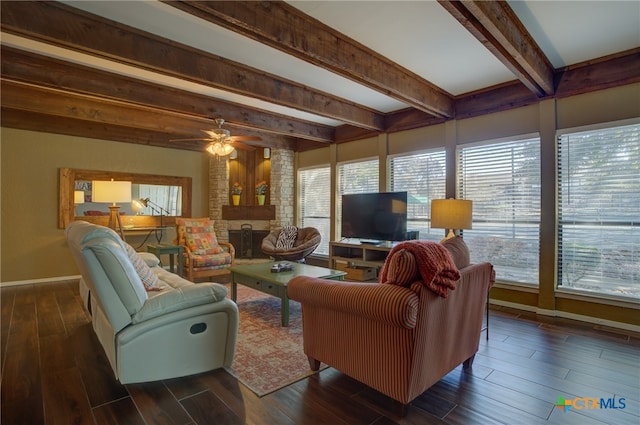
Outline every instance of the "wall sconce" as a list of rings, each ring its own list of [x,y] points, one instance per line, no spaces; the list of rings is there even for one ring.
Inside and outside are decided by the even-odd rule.
[[[232,159],[237,159],[238,157],[238,153],[236,149],[234,149],[231,153],[229,158]]]
[[[271,157],[271,152],[270,148],[266,147],[263,151],[263,158],[266,159],[270,159]]]

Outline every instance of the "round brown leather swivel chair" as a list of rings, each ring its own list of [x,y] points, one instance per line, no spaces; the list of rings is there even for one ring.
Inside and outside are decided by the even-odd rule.
[[[272,230],[262,241],[261,248],[263,252],[278,261],[284,260],[301,262],[317,248],[321,241],[321,236],[318,230],[312,227],[298,228],[297,235],[293,247],[284,249],[276,247],[277,243],[282,227],[279,227]]]

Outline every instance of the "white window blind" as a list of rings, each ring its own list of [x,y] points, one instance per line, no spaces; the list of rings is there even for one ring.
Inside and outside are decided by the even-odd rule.
[[[560,135],[558,139],[558,190],[559,208],[558,231],[558,286],[604,294],[640,298],[640,124]]]
[[[338,185],[339,195],[347,194],[379,192],[379,174],[378,159],[365,161],[348,163],[342,163],[338,165]]]
[[[379,161],[376,159],[364,161],[338,164],[337,169],[338,178],[337,185],[338,189],[337,204],[337,229],[341,229],[342,205],[342,195],[346,194],[379,192]]]
[[[330,166],[325,167],[301,170],[298,172],[299,192],[299,227],[314,227],[318,229],[322,238],[321,243],[318,248],[313,252],[317,255],[329,255],[329,241],[331,240],[330,227],[331,206],[330,201],[330,195],[331,179]]]
[[[446,195],[446,155],[444,149],[438,151],[400,156],[392,158],[390,162],[390,191],[408,191],[407,226],[408,231],[419,231],[420,239],[439,240],[443,237],[443,229],[431,229],[430,224],[431,199],[443,199]]]
[[[539,284],[539,238],[540,216],[540,138],[487,144],[463,147],[458,152],[458,177],[457,198],[473,200],[473,230],[464,230],[464,238],[470,248],[472,262],[488,261],[492,263],[496,271],[496,276],[499,280],[531,284]]]

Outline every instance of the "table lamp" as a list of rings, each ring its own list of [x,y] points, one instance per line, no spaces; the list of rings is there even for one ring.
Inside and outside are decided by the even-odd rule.
[[[125,239],[119,213],[119,206],[115,204],[118,202],[131,202],[131,181],[115,181],[112,179],[109,181],[92,181],[92,202],[109,202],[113,204],[109,206],[110,212],[108,226],[115,231],[119,232],[122,239]]]
[[[431,227],[449,229],[447,236],[440,241],[442,242],[455,236],[454,229],[472,229],[472,201],[468,200],[454,199],[431,200]]]

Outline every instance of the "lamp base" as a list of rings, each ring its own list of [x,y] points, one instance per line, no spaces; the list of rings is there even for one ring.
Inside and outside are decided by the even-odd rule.
[[[454,229],[449,229],[449,231],[445,238],[444,238],[439,242],[441,243],[445,242],[447,240],[455,237]]]
[[[116,205],[109,206],[110,212],[108,224],[108,227],[112,229],[118,233],[124,242],[125,238],[122,227],[120,217],[119,210],[120,206]]]

